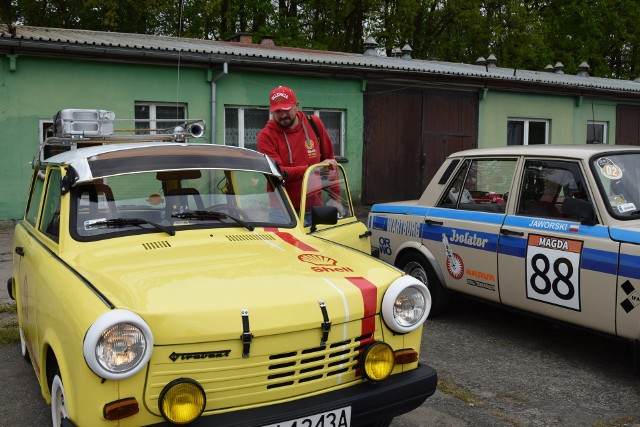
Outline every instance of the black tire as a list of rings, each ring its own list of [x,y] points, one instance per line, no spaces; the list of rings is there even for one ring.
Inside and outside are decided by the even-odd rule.
[[[416,278],[426,284],[432,297],[432,303],[430,317],[434,317],[443,313],[446,309],[449,303],[449,294],[440,282],[436,274],[431,265],[422,254],[415,252],[410,252],[401,256],[395,264],[406,273]]]

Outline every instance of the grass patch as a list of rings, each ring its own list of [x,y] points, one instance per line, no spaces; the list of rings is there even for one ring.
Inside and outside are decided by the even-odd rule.
[[[17,315],[17,307],[15,303],[5,305],[0,305],[0,344],[12,344],[20,342]]]
[[[439,377],[437,388],[442,392],[450,395],[464,402],[469,406],[480,407],[484,405],[481,398],[467,391],[462,389],[454,383],[443,379]]]
[[[592,426],[595,427],[614,427],[624,425],[636,425],[633,423],[640,421],[640,413],[608,422],[597,423]]]
[[[14,302],[13,304],[5,305],[0,305],[0,314],[3,313],[17,313],[17,306]]]
[[[18,322],[13,322],[0,326],[0,344],[12,344],[20,342],[20,338],[18,328]]]

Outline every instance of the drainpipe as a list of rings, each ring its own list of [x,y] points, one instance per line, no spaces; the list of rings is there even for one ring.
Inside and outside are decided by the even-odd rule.
[[[217,95],[216,82],[225,75],[228,74],[228,62],[224,62],[222,71],[215,76],[211,79],[211,143],[216,143],[216,115],[217,99]]]

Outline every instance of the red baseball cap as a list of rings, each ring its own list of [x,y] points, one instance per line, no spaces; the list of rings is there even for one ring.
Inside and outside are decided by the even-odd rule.
[[[271,91],[270,98],[270,112],[272,113],[279,110],[290,110],[297,101],[294,91],[287,87],[279,86]]]

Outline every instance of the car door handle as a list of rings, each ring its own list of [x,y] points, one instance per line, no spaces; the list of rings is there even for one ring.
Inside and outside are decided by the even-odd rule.
[[[360,235],[359,236],[360,239],[366,238],[371,236],[372,234],[373,233],[369,230],[366,231],[366,232]]]
[[[20,246],[17,246],[15,249],[15,253],[20,256],[24,256],[25,252],[24,253],[24,248]]]
[[[427,219],[424,220],[425,224],[430,225],[443,225],[443,223],[442,221],[438,221]]]
[[[502,228],[500,231],[500,233],[506,236],[524,236],[524,232],[515,231],[509,230],[511,229]]]

